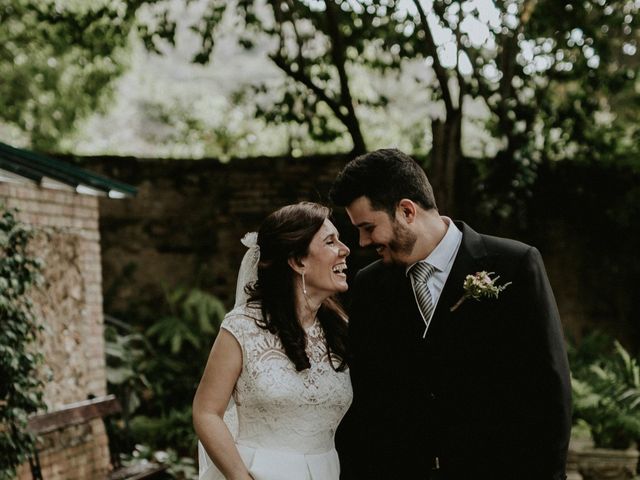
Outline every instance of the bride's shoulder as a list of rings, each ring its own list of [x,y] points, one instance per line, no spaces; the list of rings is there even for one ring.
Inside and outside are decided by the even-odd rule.
[[[259,305],[251,304],[245,304],[236,307],[226,314],[221,326],[222,327],[234,333],[240,333],[254,330],[258,328],[257,323],[262,321],[262,317],[261,310]]]

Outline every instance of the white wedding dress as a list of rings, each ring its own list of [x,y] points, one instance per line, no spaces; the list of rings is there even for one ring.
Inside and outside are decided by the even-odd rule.
[[[231,409],[225,417],[244,463],[255,480],[339,480],[339,463],[334,444],[335,430],[353,399],[348,370],[336,372],[330,364],[322,328],[317,320],[307,331],[307,353],[312,367],[298,373],[285,353],[278,337],[256,325],[255,318],[262,319],[260,310],[242,305],[228,313],[221,326],[237,339],[242,349],[243,365],[233,393],[236,412]],[[200,480],[221,480],[225,478],[199,445]],[[237,426],[234,417],[237,412]]]

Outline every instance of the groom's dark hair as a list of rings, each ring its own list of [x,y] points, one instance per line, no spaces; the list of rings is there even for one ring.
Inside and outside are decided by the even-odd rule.
[[[375,151],[359,156],[348,163],[338,175],[330,191],[330,200],[337,206],[346,207],[359,197],[364,196],[369,199],[374,210],[386,211],[393,219],[397,204],[402,198],[407,198],[415,202],[426,210],[437,208],[432,188],[424,171],[417,162],[407,155],[396,149],[380,149]]]

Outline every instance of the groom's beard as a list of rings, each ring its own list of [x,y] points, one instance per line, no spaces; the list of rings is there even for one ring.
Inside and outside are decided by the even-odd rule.
[[[393,226],[393,236],[388,245],[388,248],[390,252],[389,260],[391,263],[402,264],[406,264],[399,257],[406,257],[411,254],[417,240],[417,235],[413,233],[410,229],[394,221]]]

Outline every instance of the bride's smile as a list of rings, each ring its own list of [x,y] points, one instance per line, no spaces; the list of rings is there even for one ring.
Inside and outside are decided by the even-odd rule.
[[[339,233],[330,220],[326,219],[320,229],[313,238],[309,246],[309,254],[302,259],[305,273],[305,285],[308,297],[315,300],[319,304],[326,298],[336,293],[346,291],[348,287],[346,274],[347,266],[346,258],[350,252],[349,248],[339,240]]]

